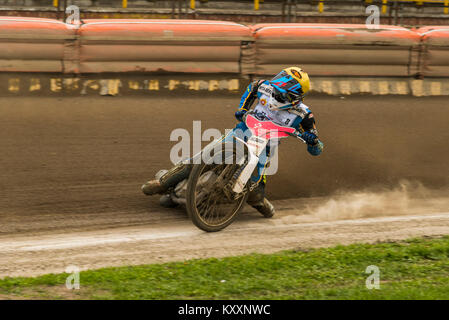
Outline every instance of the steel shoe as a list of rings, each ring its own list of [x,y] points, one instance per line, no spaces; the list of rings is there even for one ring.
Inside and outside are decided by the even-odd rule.
[[[141,187],[143,193],[146,195],[163,194],[167,189],[166,187],[162,186],[159,180],[151,180],[147,182]]]

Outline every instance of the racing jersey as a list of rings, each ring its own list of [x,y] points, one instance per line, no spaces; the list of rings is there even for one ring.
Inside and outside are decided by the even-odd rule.
[[[240,105],[240,110],[244,110],[248,111],[256,99],[258,100],[254,110],[259,117],[272,121],[279,125],[293,127],[298,130],[302,130],[311,132],[317,135],[317,132],[315,124],[315,120],[311,111],[304,103],[300,102],[294,109],[286,110],[273,110],[269,108],[270,104],[273,98],[273,89],[268,80],[261,80],[259,81],[255,81],[250,84],[242,97]],[[288,101],[283,106],[292,106]]]

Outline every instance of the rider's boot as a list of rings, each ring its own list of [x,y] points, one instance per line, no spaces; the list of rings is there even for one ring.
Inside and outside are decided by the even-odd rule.
[[[151,180],[145,183],[141,188],[143,193],[147,195],[163,194],[170,188],[176,186],[180,182],[188,177],[192,168],[192,165],[188,164],[179,163],[165,173],[158,179],[157,174],[155,180]]]
[[[263,215],[266,218],[272,218],[275,212],[274,206],[265,198],[265,194],[264,190],[265,184],[261,181],[258,186],[253,189],[249,195],[247,202],[250,205]]]
[[[150,180],[143,184],[141,188],[143,193],[146,195],[163,194],[169,188],[164,188],[166,187],[162,186],[159,180]]]
[[[251,204],[251,206],[252,206],[266,218],[270,218],[274,216],[275,212],[274,206],[267,200],[269,199],[264,198],[263,201],[260,202],[255,204]]]

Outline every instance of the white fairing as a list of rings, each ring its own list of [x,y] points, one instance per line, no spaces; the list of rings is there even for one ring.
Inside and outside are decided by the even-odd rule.
[[[252,173],[256,167],[259,161],[259,155],[261,154],[268,142],[268,140],[257,136],[257,139],[254,139],[254,137],[250,137],[247,143],[237,137],[236,139],[245,144],[246,144],[249,150],[249,159],[248,163],[245,167],[236,181],[236,183],[233,188],[233,192],[240,193],[242,192],[246,184],[250,178]]]

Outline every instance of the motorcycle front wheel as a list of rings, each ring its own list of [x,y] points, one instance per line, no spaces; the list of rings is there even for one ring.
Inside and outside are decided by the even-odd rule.
[[[245,191],[236,198],[230,197],[225,193],[224,188],[230,181],[234,175],[242,166],[238,164],[211,164],[201,163],[194,166],[190,174],[187,188],[186,199],[186,206],[188,214],[194,224],[199,228],[207,232],[214,232],[222,230],[231,224],[235,219],[244,206],[249,194],[249,190],[247,186]]]

